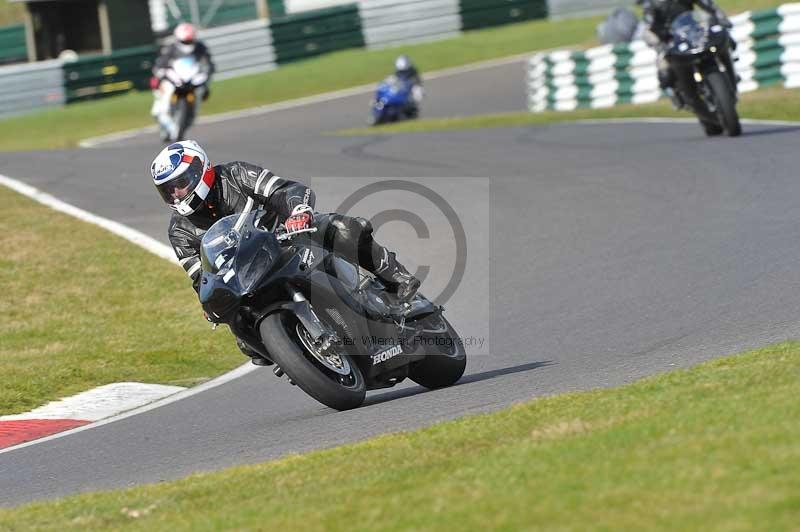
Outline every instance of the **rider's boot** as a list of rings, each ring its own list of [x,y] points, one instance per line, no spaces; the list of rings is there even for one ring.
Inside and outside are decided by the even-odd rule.
[[[389,251],[376,243],[373,255],[377,260],[373,260],[377,266],[375,274],[391,288],[395,290],[398,298],[402,302],[406,303],[411,301],[415,296],[421,284],[417,278],[407,271],[405,267],[396,259],[395,253]]]

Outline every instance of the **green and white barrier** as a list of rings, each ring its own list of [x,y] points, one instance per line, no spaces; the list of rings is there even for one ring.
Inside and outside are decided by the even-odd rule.
[[[656,53],[641,40],[627,44],[602,46],[584,51],[559,51],[534,55],[529,61],[527,82],[530,111],[537,112],[548,110],[573,110],[579,108],[602,108],[627,103],[645,103],[654,101],[661,97],[656,71]],[[783,4],[777,9],[743,13],[732,18],[733,25],[732,36],[737,41],[736,70],[741,77],[740,92],[754,91],[758,88],[782,83],[787,87],[800,87],[800,3]]]

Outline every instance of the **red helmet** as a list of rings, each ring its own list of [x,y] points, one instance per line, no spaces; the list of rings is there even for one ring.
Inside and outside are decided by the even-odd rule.
[[[174,30],[173,34],[176,40],[184,44],[192,44],[196,39],[196,31],[193,25],[188,23],[180,23]]]

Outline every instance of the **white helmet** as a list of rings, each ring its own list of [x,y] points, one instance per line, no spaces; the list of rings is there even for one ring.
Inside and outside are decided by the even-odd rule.
[[[186,216],[195,212],[203,205],[215,181],[215,172],[206,153],[196,141],[186,140],[171,144],[162,150],[156,157],[151,166],[151,173],[154,184],[162,198],[169,206],[180,214]]]
[[[174,29],[173,34],[178,48],[183,55],[188,55],[194,53],[197,33],[193,25],[185,22],[180,24]]]
[[[413,66],[408,56],[406,55],[401,55],[395,59],[395,70],[398,72],[404,72],[408,70]]]

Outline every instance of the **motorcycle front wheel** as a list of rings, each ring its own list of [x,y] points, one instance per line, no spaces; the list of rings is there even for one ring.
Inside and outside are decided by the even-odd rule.
[[[734,91],[726,74],[719,72],[712,72],[707,75],[707,82],[715,100],[717,114],[724,129],[726,134],[730,137],[735,137],[741,135],[742,131],[739,117],[736,108],[736,99]]]
[[[351,356],[342,352],[341,347],[335,346],[322,353],[303,326],[295,316],[286,312],[279,312],[268,316],[261,322],[259,329],[262,341],[274,361],[304,392],[326,406],[340,411],[359,407],[365,399],[366,387],[363,375]]]
[[[429,317],[424,324],[426,332],[420,334],[419,343],[424,349],[427,355],[423,360],[415,363],[410,367],[409,376],[411,380],[429,389],[435,389],[453,385],[462,377],[466,367],[466,353],[462,341],[450,323],[441,314]]]

